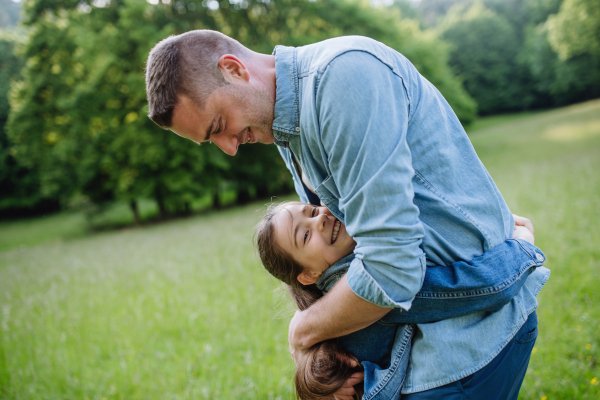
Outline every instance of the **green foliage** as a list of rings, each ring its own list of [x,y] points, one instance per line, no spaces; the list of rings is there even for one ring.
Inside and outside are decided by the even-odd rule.
[[[546,23],[548,31],[548,39],[551,44],[553,49],[557,52],[562,60],[581,55],[589,55],[597,59],[600,58],[600,6],[596,0],[565,0],[562,5],[558,14],[550,16]]]
[[[43,198],[39,192],[39,175],[34,171],[17,160],[15,150],[6,133],[5,127],[10,110],[8,98],[11,83],[17,79],[20,70],[24,64],[22,59],[15,55],[15,47],[23,41],[23,37],[16,31],[0,31],[0,194],[0,215],[9,216],[26,212],[31,212],[32,209],[53,209],[54,205],[51,199]]]
[[[449,11],[453,7],[458,6],[463,7],[471,4],[473,0],[421,0],[418,5],[418,8],[420,19],[426,27],[435,27],[442,22],[443,18]]]
[[[547,20],[550,15],[557,13],[563,1],[564,0],[529,0],[524,3],[524,12],[529,15],[529,19],[528,24],[532,26],[536,26],[541,23],[543,23]]]
[[[2,130],[8,116],[10,108],[9,105],[8,96],[11,80],[15,79],[22,66],[23,62],[14,54],[15,46],[19,41],[19,35],[13,32],[0,30],[0,126]]]
[[[474,3],[471,7],[464,9],[454,7],[450,12],[441,26],[441,37],[452,44],[450,63],[464,82],[465,88],[477,103],[481,114],[487,114],[527,108],[531,102],[531,96],[527,96],[523,91],[522,68],[518,61],[519,39],[515,29],[504,16],[495,13],[484,7],[482,3]]]
[[[529,0],[533,3],[529,7],[531,14],[537,17],[525,28],[525,38],[520,57],[527,63],[537,90],[540,94],[538,101],[540,105],[560,105],[600,97],[600,9],[595,1],[587,1]]]
[[[585,99],[600,97],[600,58],[587,55],[576,56],[566,60],[561,60],[558,55],[552,48],[547,38],[547,27],[541,24],[529,29],[523,53],[523,57],[527,62],[535,82],[536,88],[539,92],[547,94],[546,103],[541,103],[547,106],[568,104]]]
[[[431,26],[436,26],[440,36],[451,45],[450,64],[463,80],[465,89],[476,101],[481,115],[567,104],[600,96],[599,64],[600,44],[600,8],[595,0],[542,0],[423,0],[419,7],[423,19]]]

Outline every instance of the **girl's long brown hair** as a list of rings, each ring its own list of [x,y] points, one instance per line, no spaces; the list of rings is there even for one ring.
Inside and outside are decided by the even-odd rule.
[[[354,373],[362,371],[362,366],[355,356],[348,352],[334,340],[329,340],[315,344],[309,349],[305,358],[298,364],[294,379],[297,397],[302,400],[310,400],[333,399],[333,394],[337,392],[350,377]],[[258,252],[265,269],[275,277],[286,284],[288,291],[299,310],[304,311],[321,298],[323,293],[313,284],[305,286],[300,284],[296,277],[304,270],[292,257],[278,246],[275,240],[275,229],[273,221],[276,214],[289,204],[303,204],[296,202],[269,205],[263,220],[256,227],[255,239]],[[355,386],[356,398],[360,399],[363,393],[362,384]]]

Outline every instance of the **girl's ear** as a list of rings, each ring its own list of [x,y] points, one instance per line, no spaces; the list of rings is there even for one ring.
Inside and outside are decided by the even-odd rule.
[[[301,284],[306,286],[309,285],[316,283],[320,275],[318,275],[312,272],[308,271],[303,271],[302,273],[297,276],[297,279]]]

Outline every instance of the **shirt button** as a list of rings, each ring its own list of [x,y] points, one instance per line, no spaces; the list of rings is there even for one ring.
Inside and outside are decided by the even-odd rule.
[[[544,257],[541,254],[537,253],[536,252],[536,257],[539,262],[543,262],[544,261]]]
[[[298,132],[300,132],[300,127],[295,127],[295,131]]]

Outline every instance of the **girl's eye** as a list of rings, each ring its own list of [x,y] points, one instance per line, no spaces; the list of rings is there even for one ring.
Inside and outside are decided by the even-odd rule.
[[[315,206],[312,210],[311,215],[313,217],[315,216],[317,212],[317,208]]]
[[[309,232],[307,231],[304,236],[304,242],[305,244],[308,238]]]

